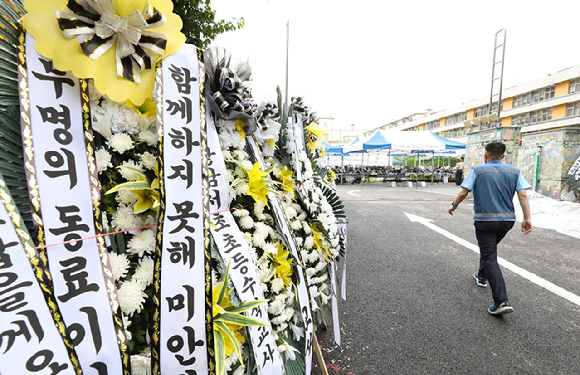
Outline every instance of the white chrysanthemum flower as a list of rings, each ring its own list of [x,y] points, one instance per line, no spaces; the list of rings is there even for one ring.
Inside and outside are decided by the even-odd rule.
[[[244,238],[248,245],[251,245],[252,243],[252,234],[248,232],[243,232],[243,234]]]
[[[135,181],[138,179],[139,175],[135,172],[126,168],[119,168],[118,170],[122,177],[129,181]],[[127,160],[122,163],[123,166],[134,168],[143,171],[143,167],[141,163],[137,163],[136,164],[134,160]]]
[[[266,236],[265,236],[257,231],[252,235],[252,242],[254,246],[262,248],[265,246],[266,242]]]
[[[337,237],[336,237],[331,240],[331,245],[334,249],[335,248],[338,246],[339,242],[339,238]]]
[[[138,313],[140,312],[146,300],[147,296],[143,291],[140,284],[132,281],[123,282],[118,290],[118,294],[119,302],[122,312],[130,316],[137,312]]]
[[[134,146],[133,141],[130,135],[123,133],[119,133],[112,136],[107,143],[114,150],[122,155],[126,151],[133,149]]]
[[[115,281],[125,277],[128,271],[130,262],[126,255],[127,254],[119,254],[112,252],[109,256],[111,266],[111,270]]]
[[[311,234],[312,230],[310,226],[307,224],[309,223],[303,222],[303,229],[306,234]]]
[[[128,190],[122,190],[118,192],[117,193],[115,197],[116,201],[122,204],[132,204],[136,202],[139,199]]]
[[[150,170],[154,170],[157,164],[157,161],[156,156],[148,152],[144,152],[143,154],[138,155],[140,159],[142,164],[145,168]]]
[[[147,130],[148,131],[143,131],[139,133],[138,138],[140,142],[145,142],[149,146],[153,146],[157,145],[159,138],[158,134],[154,132]]]
[[[274,155],[276,147],[272,145],[268,142],[266,142],[262,150],[263,152],[263,156],[267,157],[272,156]]]
[[[284,307],[283,301],[276,299],[275,300],[268,303],[268,313],[272,314],[273,315],[278,315],[283,311]]]
[[[151,375],[151,358],[149,357],[138,354],[138,355],[130,355],[131,365],[131,370],[133,375]]]
[[[263,211],[265,207],[265,203],[261,200],[260,200],[254,204],[253,208],[254,214],[258,217],[263,214]]]
[[[295,220],[291,222],[291,228],[294,230],[300,230],[302,227],[302,222],[299,220]]]
[[[267,237],[269,234],[269,226],[261,222],[255,222],[255,224],[256,232],[260,234],[265,237]]]
[[[284,282],[282,279],[278,278],[274,278],[271,283],[271,288],[272,292],[277,294],[278,293],[284,288]]]
[[[245,365],[241,365],[231,374],[234,375],[244,375],[246,373],[246,369]]]
[[[244,229],[250,229],[254,226],[254,222],[250,215],[242,217],[240,220],[239,220],[241,228]]]
[[[244,209],[234,209],[233,214],[233,215],[237,217],[241,217],[248,216],[249,215],[249,211]]]
[[[250,161],[246,159],[244,160],[241,161],[241,162],[243,166],[246,170],[250,170],[253,169],[253,163]]]
[[[285,211],[288,218],[290,219],[294,218],[297,214],[296,210],[295,210],[291,207],[286,207]]]
[[[132,322],[130,321],[128,316],[122,314],[123,323],[123,327],[124,327],[127,340],[131,340],[132,338],[132,333],[127,329],[131,324]]]
[[[302,247],[303,243],[303,238],[298,236],[295,237],[296,244],[298,247]]]
[[[278,248],[272,243],[267,243],[261,248],[266,252],[274,255],[278,253]]]
[[[112,168],[113,166],[111,162],[112,158],[111,154],[104,148],[102,147],[96,151],[95,156],[97,169],[99,173],[100,173],[107,170],[108,168]]]
[[[115,107],[115,111],[113,111],[111,118],[111,128],[114,133],[120,133],[124,132],[133,135],[137,135],[140,131],[140,125],[139,121],[140,115],[136,110],[130,107],[123,103],[116,103]]]
[[[307,236],[304,242],[304,248],[309,250],[313,248],[314,242],[314,237],[312,236]]]
[[[150,229],[146,229],[133,236],[127,245],[127,251],[132,254],[137,254],[141,257],[146,253],[151,253],[155,250],[156,240],[154,231]]]
[[[139,265],[132,278],[132,280],[141,285],[143,290],[149,285],[153,282],[154,267],[154,263],[153,259],[148,256],[144,256]]]
[[[234,158],[239,161],[249,161],[246,159],[249,159],[248,155],[243,151],[241,150],[235,150],[231,153]],[[250,169],[254,166],[252,165],[251,164]]]
[[[112,215],[111,226],[117,230],[124,230],[136,228],[138,224],[136,215],[133,212],[135,208],[131,205],[127,205],[119,204],[118,208],[116,213]]]
[[[240,195],[244,195],[247,194],[249,185],[248,183],[244,181],[237,184],[234,188],[235,194],[236,196]]]

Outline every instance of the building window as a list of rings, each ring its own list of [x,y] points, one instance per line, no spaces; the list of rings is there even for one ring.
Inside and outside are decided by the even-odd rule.
[[[487,105],[481,107],[479,107],[475,109],[474,113],[474,117],[479,117],[487,115]]]
[[[512,126],[524,126],[529,124],[530,120],[530,112],[518,115],[512,117]]]
[[[568,103],[566,117],[579,116],[580,114],[580,101],[576,101],[578,102]]]
[[[456,115],[454,115],[446,117],[445,124],[446,125],[452,125],[456,123]]]
[[[554,98],[555,94],[555,85],[549,87],[543,88],[539,90],[534,91],[533,100],[534,104],[535,103]]]
[[[548,108],[550,109],[545,109],[532,112],[531,120],[531,124],[535,124],[544,122],[548,121],[552,119],[552,108]]]
[[[580,78],[576,78],[571,80],[570,81],[569,93],[573,93],[580,92]]]
[[[424,125],[424,129],[430,131],[440,126],[440,122],[439,120],[435,120],[430,122],[429,122]]]
[[[522,106],[531,104],[531,93],[527,93],[525,94],[524,94],[514,97],[513,104],[513,108],[520,107]]]

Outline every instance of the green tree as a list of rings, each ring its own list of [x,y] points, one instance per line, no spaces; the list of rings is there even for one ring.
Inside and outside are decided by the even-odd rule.
[[[187,42],[193,44],[201,49],[207,48],[212,41],[220,34],[227,32],[234,31],[243,27],[245,22],[243,18],[228,21],[224,20],[216,20],[215,12],[211,7],[211,0],[172,0],[174,5],[174,12],[182,18],[183,26],[182,32],[187,37]]]

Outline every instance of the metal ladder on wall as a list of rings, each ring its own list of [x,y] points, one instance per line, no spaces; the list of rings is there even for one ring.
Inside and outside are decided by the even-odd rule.
[[[506,38],[507,31],[504,29],[500,29],[495,35],[492,71],[491,88],[489,101],[488,114],[492,122],[501,118],[500,116],[502,104],[502,89],[503,79],[504,61]],[[495,98],[498,104],[497,113],[493,114],[492,109]]]

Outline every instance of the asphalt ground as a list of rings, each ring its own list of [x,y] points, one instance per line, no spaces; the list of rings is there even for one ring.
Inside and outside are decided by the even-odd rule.
[[[342,346],[335,345],[332,325],[326,331],[319,325],[317,334],[329,374],[365,375],[376,374],[580,374],[580,306],[502,266],[509,299],[516,312],[499,317],[490,315],[486,309],[492,302],[490,289],[477,287],[472,275],[477,270],[479,254],[437,231],[418,222],[411,222],[404,212],[432,220],[433,225],[473,245],[477,244],[472,220],[473,208],[469,198],[464,201],[452,217],[447,211],[459,188],[450,184],[438,184],[419,188],[387,187],[383,184],[339,186],[337,190],[346,207],[348,219],[347,282],[347,301],[339,300],[342,336]],[[537,228],[524,237],[520,229],[521,223],[517,223],[499,245],[498,256],[560,287],[576,296],[580,296],[580,246],[578,239],[545,229]],[[318,361],[314,355],[313,375],[322,374]]]

